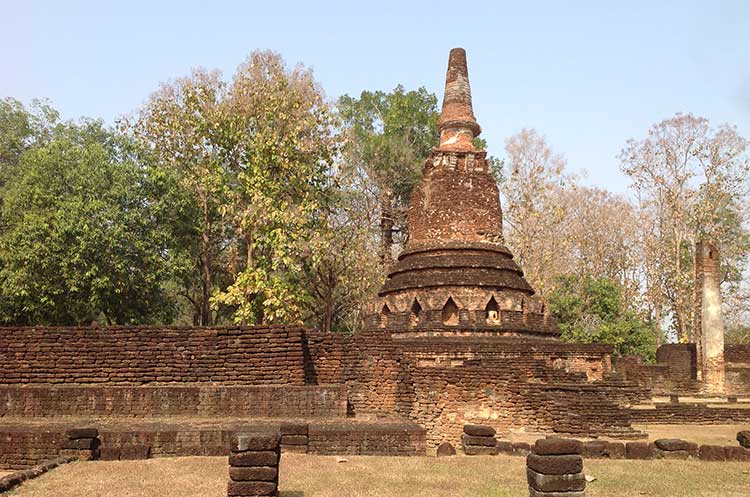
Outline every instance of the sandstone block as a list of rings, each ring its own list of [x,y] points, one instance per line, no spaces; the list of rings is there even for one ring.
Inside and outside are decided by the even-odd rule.
[[[585,492],[541,492],[536,490],[532,488],[529,488],[529,496],[532,497],[585,497]]]
[[[730,461],[750,461],[750,450],[743,447],[735,446],[728,446],[724,447],[725,451],[726,459]]]
[[[281,437],[279,432],[260,432],[258,433],[240,433],[232,435],[230,442],[230,448],[232,452],[257,451],[273,450],[278,448]]]
[[[309,440],[307,435],[281,435],[281,445],[307,445]]]
[[[587,441],[583,443],[582,454],[584,457],[593,458],[603,458],[607,457],[608,453],[608,442],[601,440],[593,440],[591,441]]]
[[[609,442],[607,448],[607,454],[610,459],[624,459],[626,454],[625,444],[621,442]]]
[[[726,461],[726,452],[724,446],[708,445],[701,445],[699,448],[699,456],[700,460],[709,461]]]
[[[583,469],[583,458],[578,455],[545,455],[529,454],[527,457],[527,467],[538,473],[549,475],[554,475],[573,474],[580,473]]]
[[[237,481],[277,481],[278,473],[278,468],[274,467],[259,466],[257,467],[229,467],[229,475],[232,480]]]
[[[304,454],[308,453],[308,445],[285,445],[281,444],[281,451],[284,453],[293,453]]]
[[[653,456],[651,447],[649,443],[645,442],[627,442],[625,445],[625,457],[628,459],[638,459],[642,460],[651,459]]]
[[[513,445],[511,442],[507,441],[498,441],[496,445],[496,447],[499,453],[504,453],[509,454],[513,453]]]
[[[277,483],[273,482],[259,481],[228,481],[227,493],[228,497],[264,496],[274,495],[277,491]]]
[[[463,430],[466,435],[484,437],[493,437],[496,435],[496,431],[493,427],[484,425],[465,424]]]
[[[463,451],[465,455],[497,455],[497,448],[493,446],[494,447],[478,446],[464,446]]]
[[[526,456],[531,452],[531,447],[529,443],[523,442],[513,442],[512,444],[513,452],[514,454]]]
[[[741,446],[747,449],[750,449],[750,430],[744,430],[737,433],[737,440]]]
[[[654,455],[657,459],[680,460],[686,460],[690,457],[691,453],[689,451],[683,450],[666,451],[656,448],[654,451]]]
[[[539,473],[527,467],[527,480],[530,487],[535,490],[542,492],[574,492],[583,491],[586,486],[585,474],[581,473],[554,475],[547,475]]]
[[[453,445],[448,442],[444,442],[438,446],[436,455],[438,456],[436,457],[452,456],[456,455],[456,451]]]
[[[654,441],[655,446],[659,449],[666,451],[689,451],[697,449],[697,444],[683,440],[679,439],[659,439]]]
[[[461,438],[462,445],[467,446],[477,446],[494,447],[497,443],[495,438],[491,436],[474,436],[463,434]]]
[[[254,451],[256,452],[233,453],[229,455],[229,465],[242,467],[247,466],[278,466],[280,454],[278,451]]]
[[[579,441],[574,439],[560,438],[548,438],[537,440],[534,445],[533,450],[534,453],[540,455],[561,455],[580,454],[582,450],[582,443]]]

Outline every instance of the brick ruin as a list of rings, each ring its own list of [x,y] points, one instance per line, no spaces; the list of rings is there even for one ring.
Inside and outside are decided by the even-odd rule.
[[[648,409],[631,409],[631,417],[635,422],[700,423],[750,422],[750,412],[747,403],[750,398],[750,345],[725,344],[720,291],[721,276],[719,251],[717,245],[701,240],[696,244],[695,255],[696,276],[695,297],[695,329],[700,332],[698,343],[666,344],[657,349],[656,364],[645,364],[637,357],[622,357],[615,360],[615,368],[625,376],[649,390],[654,397],[670,397],[669,403],[657,402]]]
[[[653,395],[676,389],[699,392],[695,346],[662,346],[657,365],[644,365],[629,357],[613,362],[611,346],[562,343],[557,325],[543,301],[537,297],[503,240],[501,208],[496,184],[488,169],[485,152],[474,149],[473,139],[481,132],[473,113],[465,51],[456,48],[450,53],[438,146],[425,161],[423,178],[412,194],[408,216],[410,238],[376,298],[367,307],[363,330],[353,335],[323,333],[292,326],[250,327],[172,327],[0,328],[0,469],[29,467],[61,455],[70,429],[85,426],[98,428],[102,458],[128,458],[140,455],[228,455],[231,433],[262,427],[279,430],[293,450],[317,454],[366,454],[417,455],[446,441],[458,447],[465,424],[489,425],[501,434],[516,431],[624,438],[643,437],[630,424],[642,414],[631,407],[651,400]],[[725,388],[750,395],[749,348],[724,346]],[[718,357],[715,349],[703,346],[710,359]]]

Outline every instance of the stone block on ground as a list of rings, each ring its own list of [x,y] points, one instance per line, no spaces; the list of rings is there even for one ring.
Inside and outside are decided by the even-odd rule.
[[[697,444],[683,440],[679,439],[659,439],[654,441],[655,446],[659,449],[665,451],[689,451],[697,449]]]
[[[726,461],[726,452],[724,447],[715,445],[701,445],[699,448],[699,459],[705,461]]]
[[[462,445],[467,446],[475,446],[494,447],[497,443],[496,439],[492,436],[475,436],[463,434],[461,438]]]
[[[465,455],[497,455],[498,452],[495,446],[490,447],[484,446],[463,446],[463,451]]]
[[[533,450],[534,453],[540,455],[563,455],[580,454],[582,450],[582,444],[579,440],[564,438],[547,438],[537,440],[534,445]]]
[[[531,452],[531,444],[524,442],[512,442],[513,454],[525,456]]]
[[[736,438],[739,444],[743,447],[747,449],[750,449],[750,430],[742,430],[744,431],[739,431]]]
[[[497,441],[496,446],[498,452],[501,453],[508,454],[512,454],[513,452],[513,446],[512,442],[508,441]]]
[[[232,452],[257,451],[272,450],[278,447],[281,439],[279,432],[260,432],[258,433],[249,433],[233,434],[230,440],[230,448]]]
[[[530,487],[536,491],[545,492],[579,492],[585,490],[586,484],[585,475],[581,472],[572,474],[550,475],[546,475],[527,468],[527,480]]]
[[[577,455],[554,455],[542,456],[535,454],[529,454],[527,457],[527,467],[538,473],[549,475],[553,475],[574,474],[582,472],[583,468],[583,458]]]
[[[493,427],[484,425],[465,424],[463,430],[466,435],[474,436],[487,437],[493,437],[496,435],[496,431]]]
[[[532,497],[586,497],[584,492],[543,492],[537,491],[531,488],[529,490],[529,496]]]
[[[583,447],[581,452],[584,457],[591,458],[604,458],[608,457],[608,442],[603,440],[593,440],[591,441],[587,441],[583,443]]]
[[[232,466],[278,466],[280,456],[278,451],[255,451],[251,452],[233,453],[229,455],[229,464]]]
[[[645,442],[627,442],[625,445],[625,455],[627,459],[645,460],[653,458],[652,449],[649,443]]]
[[[227,492],[228,497],[268,496],[277,494],[277,485],[275,482],[255,481],[234,481],[230,480],[228,483]]]
[[[436,453],[437,457],[453,456],[456,455],[456,451],[452,444],[448,442],[444,442],[438,446]]]
[[[625,444],[621,442],[608,442],[607,451],[607,456],[611,459],[624,459],[626,453]]]
[[[237,481],[277,481],[278,475],[278,467],[273,467],[258,466],[256,467],[229,467],[229,475],[232,480]]]
[[[726,459],[730,461],[750,461],[750,450],[743,447],[737,446],[728,446],[724,448],[725,450]]]

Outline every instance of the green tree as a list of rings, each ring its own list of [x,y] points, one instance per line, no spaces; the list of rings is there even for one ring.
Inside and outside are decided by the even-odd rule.
[[[656,335],[652,324],[644,321],[632,311],[627,309],[622,300],[622,292],[617,284],[605,278],[561,276],[555,288],[547,297],[547,302],[561,329],[563,340],[575,343],[602,343],[612,345],[617,355],[639,355],[649,362],[654,360],[656,349]]]
[[[378,201],[381,246],[380,257],[386,265],[391,261],[394,242],[394,233],[400,233],[402,241],[406,239],[406,211],[412,188],[421,177],[423,162],[439,139],[437,124],[439,116],[436,96],[423,88],[406,92],[400,84],[391,93],[363,91],[357,99],[344,94],[338,101],[338,108],[344,127],[346,139],[344,154],[349,166],[361,169],[364,185]]]
[[[237,269],[234,281],[225,289],[215,294],[213,304],[232,307],[234,321],[241,323],[291,322],[301,320],[305,289],[301,282],[306,257],[310,257],[310,241],[319,226],[330,192],[329,172],[337,147],[333,117],[310,70],[300,66],[288,69],[279,54],[272,52],[254,52],[235,74],[224,109],[222,154],[230,176],[224,192],[228,200],[222,210],[235,227],[234,264]]]
[[[155,202],[164,192],[160,190],[160,182],[152,179],[138,157],[137,150],[129,140],[94,121],[78,123],[60,123],[45,131],[49,136],[37,136],[33,130],[29,132],[26,150],[21,150],[14,172],[2,189],[1,225],[5,227],[0,234],[0,321],[6,324],[34,325],[38,324],[61,325],[81,324],[96,319],[103,319],[110,324],[127,324],[171,321],[175,308],[161,283],[170,278],[170,234],[162,228]]]
[[[134,117],[122,122],[123,127],[151,154],[151,160],[165,178],[174,178],[181,189],[189,195],[191,203],[175,221],[173,226],[187,255],[176,292],[189,302],[193,312],[193,325],[212,325],[216,317],[211,311],[210,299],[217,289],[225,287],[231,280],[226,254],[226,249],[233,231],[220,212],[226,203],[227,170],[225,146],[228,123],[224,110],[227,88],[219,73],[196,69],[192,74],[161,85]]]

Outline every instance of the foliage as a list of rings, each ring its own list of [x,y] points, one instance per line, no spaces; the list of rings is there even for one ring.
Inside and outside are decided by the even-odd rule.
[[[305,292],[300,280],[305,263],[307,243],[325,206],[328,189],[327,172],[336,150],[332,116],[310,71],[301,66],[288,70],[281,56],[272,52],[254,52],[239,69],[230,83],[223,82],[219,73],[195,70],[191,76],[161,86],[132,122],[124,123],[145,147],[153,151],[158,168],[175,178],[192,199],[192,217],[184,218],[184,243],[188,247],[190,271],[184,273],[182,294],[193,306],[196,324],[209,325],[226,314],[237,323],[257,323],[281,320],[289,322],[300,319]]]
[[[84,121],[80,123],[55,123],[56,113],[47,107],[43,114],[48,117],[42,134],[36,125],[30,126],[12,175],[3,186],[0,241],[0,319],[7,324],[42,324],[59,325],[82,324],[101,317],[111,324],[170,322],[175,310],[161,283],[170,277],[171,267],[168,255],[171,238],[158,216],[159,209],[154,201],[164,193],[161,188],[164,184],[151,178],[141,162],[133,143],[96,121]],[[34,123],[37,119],[32,112],[18,122]],[[13,135],[3,138],[3,144],[13,140]]]
[[[215,320],[210,308],[210,299],[216,285],[226,284],[229,279],[222,253],[231,230],[223,223],[220,209],[225,203],[224,197],[226,173],[220,147],[225,140],[223,133],[227,126],[221,126],[222,115],[221,106],[226,94],[226,87],[217,72],[194,70],[191,75],[162,85],[132,119],[122,121],[122,127],[150,152],[152,162],[161,175],[174,179],[181,190],[187,194],[189,201],[173,219],[173,229],[179,237],[184,256],[180,264],[183,269],[179,274],[178,294],[189,301],[193,311],[193,325],[210,325]]]
[[[408,235],[406,231],[406,211],[411,191],[421,176],[423,162],[438,141],[437,123],[439,116],[436,96],[422,87],[417,90],[407,91],[400,84],[391,93],[363,91],[358,99],[344,94],[338,101],[338,110],[343,123],[346,140],[344,156],[349,166],[362,170],[363,186],[377,199],[380,219],[381,258],[387,265],[393,257],[394,233],[401,234],[400,241],[404,241]]]
[[[228,202],[223,208],[224,214],[232,219],[239,242],[239,251],[246,256],[238,263],[239,271],[232,285],[214,296],[213,303],[233,306],[235,322],[271,322],[279,320],[288,322],[300,319],[305,293],[301,278],[310,240],[317,228],[321,211],[325,209],[330,189],[327,176],[337,145],[333,132],[333,118],[310,71],[300,66],[288,71],[280,55],[270,52],[255,52],[239,69],[234,78],[224,111],[227,143],[224,150],[230,181],[224,188]]]
[[[720,245],[724,278],[736,283],[747,263],[750,252],[750,239],[747,229],[747,204],[750,187],[750,161],[746,153],[748,142],[737,133],[736,128],[727,125],[711,128],[707,119],[689,114],[678,114],[653,126],[643,140],[630,140],[620,154],[623,170],[632,180],[642,214],[644,257],[648,264],[645,272],[645,291],[654,309],[654,316],[659,321],[663,310],[671,316],[671,329],[681,341],[696,341],[699,335],[694,323],[694,246],[703,237]]]
[[[555,290],[547,296],[548,303],[560,326],[563,340],[578,343],[603,343],[613,345],[616,355],[639,355],[647,361],[654,361],[656,349],[656,333],[653,325],[643,320],[623,303],[621,289],[617,284],[605,278],[565,276],[560,278]]]

